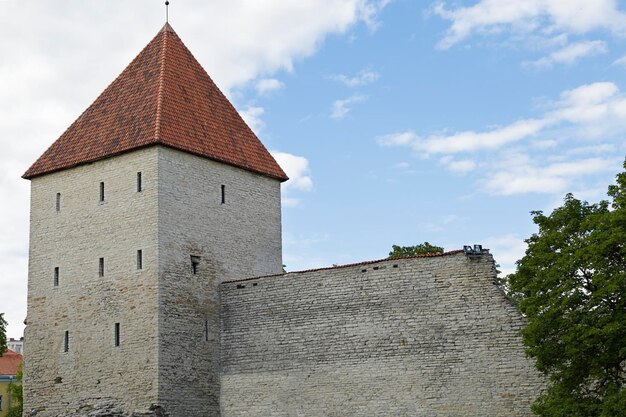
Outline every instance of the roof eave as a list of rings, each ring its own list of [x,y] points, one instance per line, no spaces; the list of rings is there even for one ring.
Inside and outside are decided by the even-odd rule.
[[[227,161],[216,158],[212,158],[205,155],[176,147],[171,145],[160,143],[152,143],[111,154],[101,157],[77,163],[48,170],[37,171],[30,173],[32,166],[20,177],[27,180],[61,171],[74,168],[79,166],[86,165],[99,161],[115,157],[120,155],[154,146],[161,146],[173,149],[217,162],[222,163],[267,177],[280,181],[281,183],[290,179],[285,173],[281,176],[272,174]]]

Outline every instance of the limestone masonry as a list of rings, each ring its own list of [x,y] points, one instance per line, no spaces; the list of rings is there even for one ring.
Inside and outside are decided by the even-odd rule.
[[[302,272],[282,273],[280,183],[288,178],[167,24],[138,56],[73,125],[23,175],[31,181],[30,250],[24,384],[25,415],[41,417],[116,416],[224,417],[245,416],[372,416],[531,416],[529,406],[545,384],[525,355],[519,334],[525,320],[496,284],[494,262],[488,251],[470,257],[460,250],[433,256],[378,261]]]
[[[461,252],[441,256],[379,261],[374,263],[224,283],[220,285],[221,305],[221,405],[224,416],[530,416],[529,405],[542,386],[532,365],[525,357],[518,333],[524,323],[516,309],[494,283],[495,273],[493,259],[487,254],[473,260]]]

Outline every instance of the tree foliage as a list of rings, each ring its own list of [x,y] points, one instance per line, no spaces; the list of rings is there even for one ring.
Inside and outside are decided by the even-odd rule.
[[[11,401],[11,405],[5,417],[22,417],[23,411],[23,395],[22,378],[23,376],[22,367],[20,364],[16,377],[15,382],[11,382],[8,388],[10,395]]]
[[[392,250],[389,254],[389,259],[393,259],[398,258],[414,256],[426,254],[441,253],[444,251],[443,247],[440,247],[432,245],[428,242],[426,242],[413,246],[401,246],[393,245]]]
[[[617,184],[608,188],[611,200],[593,204],[577,200],[570,193],[566,196],[563,206],[546,215],[539,211],[533,212],[533,220],[540,229],[527,240],[528,246],[525,255],[517,264],[517,271],[508,277],[512,297],[517,300],[520,309],[529,321],[522,334],[528,355],[536,359],[536,367],[549,378],[549,386],[533,405],[533,411],[540,416],[554,417],[577,416],[626,416],[626,172],[617,175]]]
[[[4,318],[4,313],[0,313],[0,356],[2,356],[7,349],[6,328],[7,323]]]

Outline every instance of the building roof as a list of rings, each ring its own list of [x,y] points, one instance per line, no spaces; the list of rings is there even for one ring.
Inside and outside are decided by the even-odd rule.
[[[152,145],[163,145],[238,167],[283,181],[288,179],[285,173],[187,48],[168,23],[161,30],[126,68],[61,136],[43,154],[22,176],[27,179]]]
[[[22,362],[23,358],[21,354],[15,352],[9,349],[0,357],[0,375],[16,375],[18,371],[19,366]]]

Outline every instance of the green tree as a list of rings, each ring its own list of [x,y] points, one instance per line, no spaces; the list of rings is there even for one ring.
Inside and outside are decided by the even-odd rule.
[[[6,328],[7,323],[4,318],[4,313],[0,313],[0,356],[2,356],[7,349]]]
[[[393,245],[392,250],[389,254],[389,259],[393,259],[398,258],[414,256],[426,254],[441,253],[444,251],[443,247],[440,247],[432,245],[428,242],[426,242],[413,246],[401,246]]]
[[[23,376],[22,367],[20,364],[16,377],[15,381],[10,383],[8,388],[11,401],[10,407],[7,413],[6,417],[22,417],[23,411],[23,392],[21,380]]]
[[[570,193],[565,197],[564,204],[547,216],[539,211],[531,213],[539,231],[526,240],[528,247],[524,257],[517,262],[517,271],[508,277],[511,293],[529,322],[522,332],[528,355],[536,359],[536,368],[548,377],[549,386],[531,407],[534,413],[545,417],[594,416],[610,417],[626,416],[626,172],[617,175],[617,184],[608,188],[611,200],[593,204],[577,200]]]

